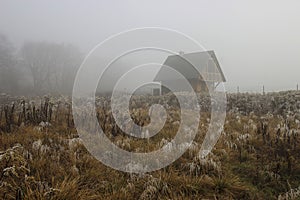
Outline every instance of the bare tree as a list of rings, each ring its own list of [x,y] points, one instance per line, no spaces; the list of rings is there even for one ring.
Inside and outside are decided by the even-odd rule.
[[[17,80],[15,65],[16,67],[16,58],[14,54],[14,50],[13,46],[6,36],[2,34],[0,34],[0,91],[5,92],[9,92],[16,91],[18,84],[18,78]]]
[[[69,45],[59,44],[46,43],[42,42],[32,42],[30,43],[25,43],[21,49],[21,54],[24,65],[29,68],[32,77],[33,83],[33,89],[35,93],[63,93],[70,92],[72,86],[75,73],[80,64],[81,60],[81,55],[78,49],[73,46]]]

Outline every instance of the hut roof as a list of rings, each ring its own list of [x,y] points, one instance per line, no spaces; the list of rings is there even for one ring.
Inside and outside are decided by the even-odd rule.
[[[199,78],[199,75],[205,78],[205,80],[215,82],[225,82],[226,80],[215,54],[214,51],[206,51],[204,52],[196,52],[184,54],[176,55],[170,55],[166,60],[160,70],[156,76],[155,81],[172,80],[172,75],[170,75],[169,70],[164,66],[168,66],[174,69],[180,73],[188,79]]]

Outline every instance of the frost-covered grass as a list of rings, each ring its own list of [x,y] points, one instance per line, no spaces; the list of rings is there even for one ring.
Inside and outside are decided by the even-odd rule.
[[[12,113],[12,119],[5,115],[3,109],[0,119],[0,199],[295,199],[299,198],[300,172],[300,151],[299,112],[300,104],[294,93],[274,93],[267,96],[259,95],[239,94],[239,101],[233,93],[229,98],[229,103],[225,126],[220,139],[211,154],[205,159],[200,159],[198,155],[207,127],[210,115],[206,112],[201,113],[200,129],[193,143],[182,157],[166,168],[146,174],[130,174],[114,170],[104,165],[89,154],[78,137],[72,122],[68,103],[61,103],[57,107],[57,101],[53,101],[51,118],[49,114],[50,108],[48,103],[45,113],[45,102],[38,105],[41,112],[33,114],[33,109],[26,107],[26,117],[22,116],[22,109],[16,100],[15,111],[11,111],[11,103],[7,108],[7,114]],[[158,134],[149,140],[143,139],[133,139],[124,134],[118,133],[112,136],[111,129],[112,121],[107,124],[106,133],[115,144],[126,150],[141,152],[152,151],[163,147],[167,150],[180,122],[180,118],[175,107],[171,109],[171,116],[163,130]],[[99,109],[99,121],[103,118]],[[189,134],[189,126],[183,129]],[[141,109],[141,113],[147,113],[146,109]]]

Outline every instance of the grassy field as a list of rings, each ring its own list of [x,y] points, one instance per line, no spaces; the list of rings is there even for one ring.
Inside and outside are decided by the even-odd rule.
[[[201,113],[200,129],[193,143],[185,154],[176,161],[167,167],[154,172],[143,174],[132,174],[118,171],[104,165],[90,154],[83,145],[78,136],[72,120],[71,105],[69,99],[65,97],[37,97],[33,100],[22,98],[3,98],[0,116],[0,199],[152,199],[300,199],[300,193],[300,92],[269,93],[265,95],[255,94],[228,94],[227,116],[222,134],[215,147],[206,159],[200,159],[198,155],[209,121],[209,108]],[[113,120],[104,123],[106,135],[117,145],[126,150],[145,152],[160,148],[175,135],[180,119],[175,105],[169,109],[167,123],[160,133],[149,140],[138,140],[121,133],[119,129],[113,131]],[[138,117],[144,116],[148,112],[146,108],[133,110],[131,114],[134,120],[139,123]],[[110,113],[100,108],[97,112],[100,123],[107,118],[111,119]],[[147,116],[143,118],[144,122],[148,122]]]

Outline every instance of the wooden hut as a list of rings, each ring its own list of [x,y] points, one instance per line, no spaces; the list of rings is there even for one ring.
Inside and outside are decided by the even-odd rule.
[[[174,77],[168,68],[169,67],[174,69],[182,75],[189,83],[192,87],[195,92],[199,93],[204,92],[208,92],[208,88],[214,90],[220,82],[225,82],[226,80],[215,54],[214,51],[205,51],[205,52],[181,53],[177,55],[170,55],[166,60],[156,76],[154,81],[161,82],[161,94],[167,94],[170,90],[163,85],[171,85],[177,89],[173,92],[186,91],[188,90],[183,83],[183,80]]]

